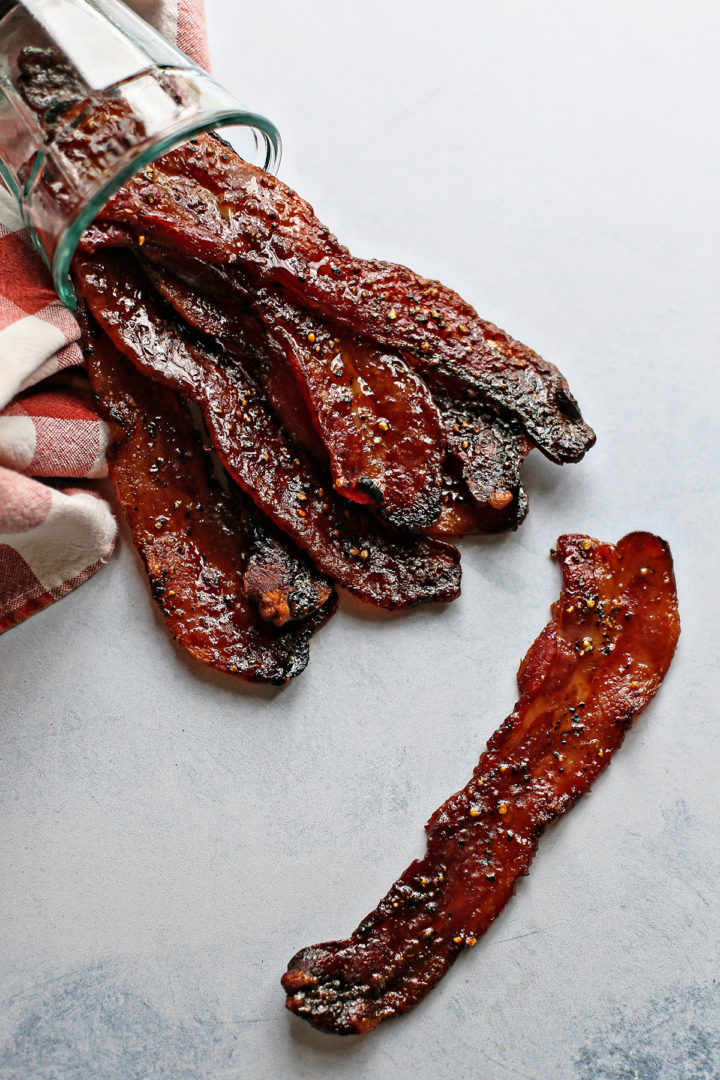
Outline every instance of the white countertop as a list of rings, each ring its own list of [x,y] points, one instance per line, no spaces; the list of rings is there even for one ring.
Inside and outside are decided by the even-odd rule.
[[[126,532],[111,563],[80,589],[0,638],[0,1080],[131,1080],[149,1078],[233,1080],[520,1080],[710,1080],[720,1075],[719,755],[717,728],[718,489],[717,485],[720,210],[717,195],[720,14],[711,2],[428,3],[329,2],[226,5],[210,0],[211,49],[218,78],[280,127],[286,148],[280,173],[357,254],[398,260],[446,281],[492,319],[562,368],[599,440],[584,462],[561,470],[534,453],[525,469],[531,514],[517,534],[463,542],[463,596],[450,607],[387,617],[343,598],[339,613],[315,639],[307,671],[282,690],[255,690],[187,661],[163,631]],[[561,532],[582,531],[611,541],[638,527],[660,533],[675,555],[683,632],[665,684],[591,794],[544,837],[531,873],[488,933],[413,1013],[351,1040],[320,1035],[286,1012],[279,977],[296,948],[350,933],[423,846],[423,822],[469,776],[485,741],[514,705],[517,664],[546,621],[560,578],[547,552]]]

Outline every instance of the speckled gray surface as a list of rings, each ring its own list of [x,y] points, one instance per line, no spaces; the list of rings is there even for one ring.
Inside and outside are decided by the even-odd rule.
[[[717,256],[720,245],[717,130],[719,17],[716,4],[660,2],[414,3],[223,5],[209,1],[216,74],[279,124],[286,144],[282,173],[355,251],[402,260],[455,286],[482,311],[561,366],[598,433],[598,445],[581,465],[560,471],[539,458],[527,464],[530,518],[515,536],[465,543],[463,597],[448,609],[382,617],[348,602],[316,639],[307,673],[281,691],[249,690],[186,662],[164,635],[125,535],[110,565],[79,590],[0,639],[0,1080],[286,1080],[447,1080],[470,1075],[487,1080],[717,1080],[720,1074],[719,760],[717,726],[718,497],[716,471],[719,330]],[[422,825],[429,813],[467,778],[485,739],[513,706],[517,663],[546,620],[559,578],[546,553],[560,531],[582,530],[612,540],[637,527],[667,537],[675,554],[683,627],[680,647],[667,681],[591,794],[545,836],[530,876],[485,938],[413,1013],[360,1039],[320,1036],[285,1012],[278,976],[297,947],[350,931],[422,846]]]

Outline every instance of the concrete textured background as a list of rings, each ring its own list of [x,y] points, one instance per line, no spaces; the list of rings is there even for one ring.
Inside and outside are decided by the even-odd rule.
[[[403,261],[454,286],[489,317],[559,364],[598,434],[598,445],[580,465],[560,470],[534,454],[526,467],[531,513],[518,534],[463,543],[464,595],[451,607],[396,616],[374,614],[343,598],[339,615],[315,638],[309,669],[285,690],[253,690],[196,667],[165,636],[126,533],[112,562],[82,588],[0,639],[0,1080],[195,1080],[535,1078],[562,1080],[716,1080],[720,1075],[717,684],[718,506],[715,458],[718,436],[718,56],[720,17],[715,3],[626,0],[486,3],[289,3],[232,6],[209,0],[211,43],[217,76],[280,126],[286,148],[281,172],[355,252]],[[278,978],[297,947],[348,933],[422,847],[422,824],[432,810],[466,780],[487,737],[513,706],[516,665],[546,620],[559,576],[546,554],[560,532],[580,530],[612,541],[636,527],[660,532],[674,551],[684,633],[668,680],[592,793],[545,836],[530,876],[490,931],[413,1013],[360,1039],[320,1036],[285,1012]]]

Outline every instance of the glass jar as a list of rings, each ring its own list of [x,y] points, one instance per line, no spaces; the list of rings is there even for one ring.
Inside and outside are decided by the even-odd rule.
[[[77,304],[68,271],[79,237],[111,195],[130,177],[150,161],[202,131],[235,125],[238,129],[233,141],[240,155],[273,172],[280,160],[280,137],[272,122],[243,108],[234,97],[118,0],[0,0],[0,174],[17,200],[30,235],[50,269],[58,295],[71,308]]]

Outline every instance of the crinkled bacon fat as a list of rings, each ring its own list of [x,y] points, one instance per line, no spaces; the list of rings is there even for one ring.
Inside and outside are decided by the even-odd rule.
[[[199,661],[252,680],[283,683],[307,665],[309,635],[332,615],[337,601],[331,583],[260,518],[252,505],[238,493],[235,498],[224,493],[213,474],[211,462],[185,410],[172,392],[149,382],[132,369],[105,335],[100,334],[85,320],[83,340],[89,376],[101,410],[117,432],[108,453],[109,474],[129,522],[133,539],[146,567],[153,596],[177,642]]]
[[[361,1033],[416,1004],[439,980],[463,950],[475,944],[509,900],[519,876],[527,872],[544,827],[571,807],[607,765],[633,720],[655,694],[671,662],[680,629],[671,556],[667,544],[648,533],[631,533],[614,546],[576,535],[561,537],[556,548],[564,583],[550,621],[523,660],[518,677],[520,697],[512,713],[491,738],[468,784],[435,812],[426,826],[427,852],[411,865],[349,939],[304,948],[292,959],[282,980],[288,1008],[321,1030],[344,1034]]]

